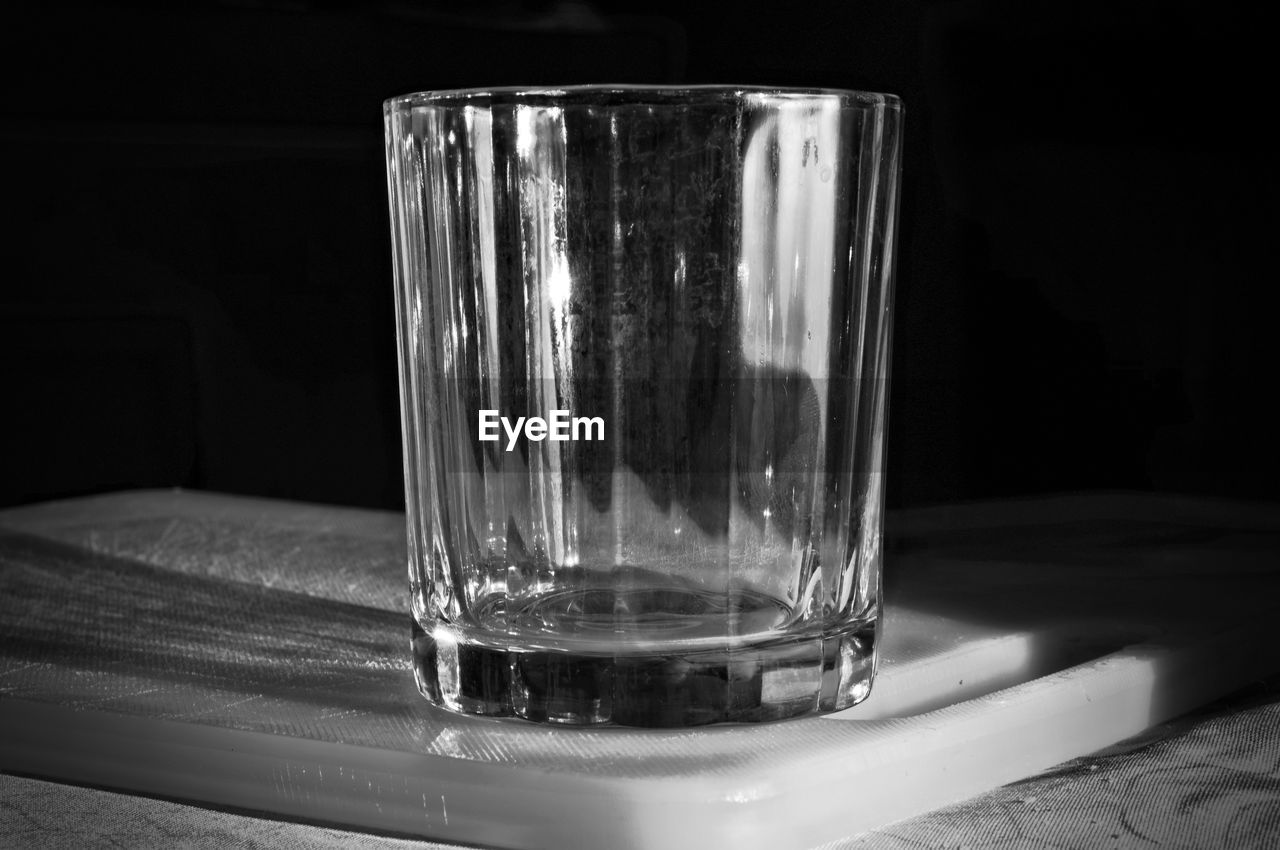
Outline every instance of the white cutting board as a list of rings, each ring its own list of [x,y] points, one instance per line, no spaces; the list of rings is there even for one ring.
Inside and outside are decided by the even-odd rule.
[[[1280,515],[1274,507],[1120,495],[1085,496],[918,511],[891,517],[882,666],[871,699],[840,714],[760,725],[672,730],[566,729],[444,715],[414,694],[408,668],[401,516],[195,493],[148,491],[0,511],[0,769],[381,831],[499,847],[813,847],[954,802],[1114,743],[1280,669],[1280,646],[1269,638],[1277,604]]]

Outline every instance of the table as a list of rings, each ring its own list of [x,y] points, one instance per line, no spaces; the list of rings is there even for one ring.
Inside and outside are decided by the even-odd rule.
[[[1277,846],[1280,831],[1280,683],[1273,658],[1259,645],[1258,675],[1232,696],[1121,744],[969,799],[865,833],[827,841],[833,847]],[[66,558],[83,551],[126,572],[162,568],[164,582],[180,580],[183,593],[208,593],[207,601],[271,599],[280,594],[316,607],[289,616],[323,616],[332,602],[388,613],[374,616],[371,640],[396,642],[401,618],[391,613],[403,602],[401,516],[195,493],[151,492],[107,496],[0,512],[0,579],[14,577],[16,564],[31,564],[31,551]],[[1265,612],[1266,590],[1276,590],[1280,517],[1274,507],[1119,494],[1094,495],[922,510],[893,516],[889,595],[893,599],[894,573],[926,575],[931,563],[1018,561],[1024,580],[1051,573],[1054,563],[1089,569],[1095,584],[1117,563],[1140,565],[1143,579],[1173,583],[1191,570],[1211,605],[1246,589]],[[287,817],[237,812],[23,776],[0,775],[0,840],[17,845],[205,843],[382,847],[424,845],[399,836],[301,823]],[[47,617],[24,610],[22,631],[7,633],[0,694],[27,700],[37,695],[85,712],[111,712],[111,700],[132,700],[134,712],[173,710],[147,695],[74,676],[53,685],[30,671],[76,653],[65,628],[49,630],[35,646],[31,624],[74,614],[74,599],[51,600]],[[205,682],[254,670],[252,653],[200,672]],[[284,704],[299,694],[262,686],[250,698]],[[342,710],[378,710],[386,694],[370,693]],[[109,662],[117,678],[142,662],[113,656]],[[82,783],[68,767],[30,770]],[[404,670],[372,670],[366,685],[387,681]],[[170,635],[143,653],[173,647]],[[1151,614],[1133,609],[1133,623]],[[182,706],[189,721],[199,707]]]

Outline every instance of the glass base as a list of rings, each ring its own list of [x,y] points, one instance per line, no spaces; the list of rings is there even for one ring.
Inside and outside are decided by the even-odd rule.
[[[571,725],[610,725],[640,727],[683,727],[716,723],[761,722],[840,710],[862,701],[870,692],[875,663],[876,621],[863,620],[833,634],[794,636],[724,650],[618,653],[603,654],[561,649],[520,649],[469,641],[450,628],[440,640],[413,622],[414,671],[419,691],[432,703],[452,712]]]

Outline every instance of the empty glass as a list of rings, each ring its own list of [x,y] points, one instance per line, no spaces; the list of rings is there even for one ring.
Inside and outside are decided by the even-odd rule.
[[[772,719],[848,707],[868,695],[874,671],[879,620],[884,447],[901,106],[894,96],[846,91],[711,87],[424,91],[385,103],[386,147],[395,262],[414,656],[419,690],[446,710],[558,723],[666,726]]]

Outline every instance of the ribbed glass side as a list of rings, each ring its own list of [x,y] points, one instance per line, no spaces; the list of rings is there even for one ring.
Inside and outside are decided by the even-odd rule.
[[[560,92],[449,93],[398,98],[386,104],[386,141],[395,266],[410,567],[419,685],[430,700],[453,710],[558,722],[663,725],[765,719],[846,707],[866,695],[874,668],[881,560],[881,515],[900,107],[893,97],[850,93],[732,90],[577,89]],[[517,430],[536,416],[544,426]]]

